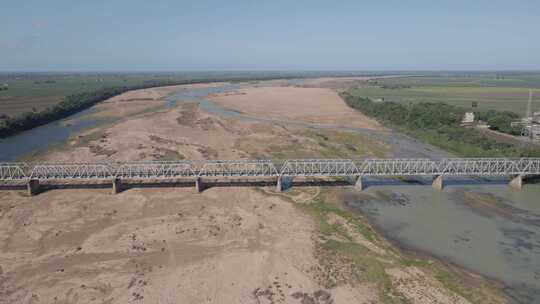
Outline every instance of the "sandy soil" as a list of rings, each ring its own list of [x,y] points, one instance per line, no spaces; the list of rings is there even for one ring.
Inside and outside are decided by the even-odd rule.
[[[378,296],[370,286],[342,286],[326,292],[317,279],[318,262],[314,252],[316,228],[311,218],[285,200],[248,188],[211,188],[198,195],[193,188],[158,188],[154,189],[130,189],[114,196],[106,189],[50,190],[30,198],[16,191],[0,192],[0,265],[2,272],[0,283],[0,303],[282,303],[296,303],[323,295],[319,303],[344,302],[369,303]],[[241,137],[262,140],[267,137],[292,136],[280,127],[226,120],[201,112],[197,104],[182,104],[175,109],[134,115],[109,127],[90,130],[74,138],[64,149],[49,152],[41,158],[53,161],[83,161],[104,159],[131,160],[174,158],[200,159],[205,158],[246,158],[249,154],[236,148],[237,142]],[[115,117],[141,112],[148,103],[162,102],[170,90],[150,89],[120,95],[99,105],[98,116]]]
[[[236,93],[226,93],[218,95],[213,95],[210,99],[225,107],[243,113],[258,117],[262,117],[288,121],[312,123],[335,124],[353,127],[374,129],[380,127],[377,122],[348,107],[334,90],[323,88],[276,87],[259,87],[257,88],[246,88],[238,90]]]
[[[346,277],[339,272],[351,273],[351,267],[325,262],[320,253],[322,239],[315,218],[291,203],[291,198],[274,193],[272,189],[211,187],[200,194],[191,188],[133,188],[112,196],[109,189],[49,190],[31,198],[19,191],[0,191],[0,303],[302,303],[326,304],[335,303],[376,303],[380,302],[377,284],[349,280],[328,288],[320,279],[328,276],[328,266],[337,277]],[[64,148],[39,156],[48,160],[88,161],[102,159],[130,160],[157,159],[247,158],[254,154],[270,156],[276,145],[280,151],[289,146],[296,150],[316,151],[325,147],[333,153],[352,149],[323,139],[326,135],[274,125],[223,119],[201,111],[197,104],[186,103],[171,109],[138,113],[127,108],[162,101],[169,89],[151,89],[124,94],[99,105],[101,115],[128,115],[129,119],[122,119],[111,126],[90,130],[72,139]],[[275,92],[266,88],[246,89],[246,95],[217,97],[224,105],[274,117],[322,123],[350,123],[355,126],[377,128],[377,124],[349,110],[331,90],[275,87]],[[463,303],[463,299],[433,283],[431,277],[421,277],[395,265],[389,273],[401,285],[400,277],[409,276],[412,283],[399,287],[415,304],[420,291],[422,299],[442,299],[439,303]],[[383,259],[388,250],[366,239],[344,218],[335,214],[328,217],[328,223],[350,233],[353,241],[366,248],[370,254]],[[297,203],[309,204],[319,189],[315,187],[295,193]]]
[[[54,161],[81,161],[91,159],[113,159],[118,161],[192,159],[214,159],[218,158],[232,159],[241,157],[240,153],[234,149],[235,140],[246,133],[239,123],[237,127],[227,127],[221,119],[209,116],[199,111],[197,104],[188,104],[172,110],[163,112],[158,115],[142,115],[124,121],[104,130],[91,130],[79,136],[71,141],[71,149],[52,152],[45,158]]]
[[[247,188],[236,189],[214,188],[197,195],[193,189],[134,189],[112,197],[106,190],[70,190],[46,192],[30,199],[15,193],[0,192],[2,202],[1,241],[2,280],[0,284],[0,303],[130,303],[142,298],[145,303],[256,303],[255,297],[273,298],[276,303],[297,303],[290,295],[295,292],[314,292],[320,289],[307,272],[314,263],[311,237],[313,226],[309,218],[281,199],[269,197]],[[355,296],[345,292],[344,297]]]
[[[368,303],[377,299],[375,290],[367,286],[344,286],[328,291],[321,287],[317,278],[320,271],[313,249],[316,230],[311,218],[281,198],[264,195],[251,188],[212,188],[198,195],[193,188],[173,189],[153,189],[131,189],[114,196],[110,195],[108,189],[74,190],[52,190],[30,198],[15,192],[1,192],[0,259],[3,273],[0,285],[0,303],[20,302],[25,303],[140,303],[189,303],[300,303],[299,294],[314,297],[324,290],[335,303]],[[108,136],[114,147],[121,147],[132,142],[143,142],[147,139],[125,142],[127,134],[117,137],[124,129],[136,133],[139,129],[132,130],[141,120],[135,120],[112,128]],[[86,156],[101,158],[86,148],[77,148],[73,151],[52,153],[51,159],[79,160]],[[229,142],[234,135],[224,136],[217,132],[214,148],[221,142]],[[120,158],[131,159],[130,150],[120,148]],[[150,134],[160,134],[161,141],[168,136],[153,127]],[[199,131],[191,130],[193,148]],[[195,151],[192,157],[203,157]],[[213,139],[204,137],[205,142]]]

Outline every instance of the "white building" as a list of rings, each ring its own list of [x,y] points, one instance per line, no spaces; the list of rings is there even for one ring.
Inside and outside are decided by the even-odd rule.
[[[462,120],[461,126],[469,126],[473,124],[475,119],[475,117],[474,112],[466,112]]]
[[[540,125],[531,125],[533,126],[528,126],[524,127],[523,131],[523,135],[529,137],[531,133],[529,132],[532,132],[532,138],[535,140],[540,140]]]

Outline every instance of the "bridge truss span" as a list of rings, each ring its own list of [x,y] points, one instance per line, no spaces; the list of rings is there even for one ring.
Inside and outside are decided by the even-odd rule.
[[[148,162],[137,162],[121,163],[116,166],[114,177],[124,179],[170,179],[192,177],[196,176],[194,163],[189,161],[182,161],[160,162],[146,161]]]
[[[493,176],[521,174],[525,172],[522,167],[521,161],[516,159],[505,159],[484,158],[480,159],[445,159],[440,162],[439,175],[470,175],[485,176],[489,175]]]
[[[327,176],[356,176],[360,174],[357,167],[353,161],[349,159],[298,159],[296,160],[286,160],[281,168],[280,175],[285,176],[312,176],[316,177]]]
[[[519,160],[519,167],[522,171],[523,172],[531,172],[531,174],[540,174],[540,158],[525,158]]]
[[[83,179],[87,180],[98,179],[111,179],[114,175],[115,169],[109,163],[46,163],[42,164],[37,164],[31,165],[28,171],[28,179],[33,180],[58,180]]]
[[[0,163],[0,181],[18,181],[27,179],[28,164],[24,163]]]
[[[439,174],[439,166],[437,161],[429,159],[366,159],[368,160],[357,161],[357,165],[360,175],[371,176],[400,176],[423,175],[435,175]]]
[[[266,177],[278,176],[279,174],[278,170],[275,165],[271,160],[217,160],[215,161],[204,161],[202,166],[198,174],[199,177]]]
[[[365,159],[361,160],[341,159],[302,159],[280,160],[189,160],[167,161],[116,162],[76,163],[0,163],[0,182],[27,182],[29,189],[39,187],[39,180],[111,180],[117,189],[121,180],[137,179],[143,181],[174,179],[192,179],[199,189],[203,189],[204,179],[219,179],[223,180],[236,178],[263,177],[276,178],[280,189],[282,184],[282,177],[357,177],[357,187],[362,188],[362,177],[373,176],[435,176],[437,187],[442,189],[442,176],[511,176],[513,185],[520,189],[523,176],[540,175],[540,158],[450,158],[448,159]]]

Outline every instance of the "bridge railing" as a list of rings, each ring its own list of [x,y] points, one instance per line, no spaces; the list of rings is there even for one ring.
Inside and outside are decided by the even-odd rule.
[[[160,179],[208,177],[220,177],[303,176],[307,177],[332,176],[398,176],[421,175],[469,175],[473,176],[534,175],[540,175],[540,158],[454,158],[452,159],[363,159],[359,160],[343,159],[302,159],[280,160],[208,160],[192,161],[188,160],[172,161],[113,162],[77,163],[0,163],[0,181],[18,181],[32,179],[50,180],[55,179],[106,179],[111,178]]]

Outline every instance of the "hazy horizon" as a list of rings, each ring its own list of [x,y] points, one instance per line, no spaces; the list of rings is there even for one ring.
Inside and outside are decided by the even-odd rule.
[[[80,73],[97,74],[101,73],[108,74],[125,74],[142,73],[146,74],[157,73],[169,74],[182,73],[266,73],[319,73],[324,74],[328,73],[357,74],[374,74],[379,73],[383,74],[396,73],[402,74],[409,73],[489,73],[540,73],[540,68],[538,69],[507,69],[461,70],[450,70],[452,69],[444,70],[374,70],[291,70],[234,70],[105,70],[107,69],[99,70],[0,70],[0,74],[20,73],[37,74],[61,74]]]
[[[39,1],[8,1],[0,12],[0,19],[6,29],[0,42],[0,72],[196,72],[251,71],[287,72],[310,71],[358,72],[499,71],[540,71],[540,42],[535,38],[540,27],[540,3],[536,1],[450,1],[442,3],[420,0],[406,2],[362,3],[358,1],[343,1],[337,4],[320,1],[281,1],[263,2],[239,1],[232,3],[212,1],[161,1],[157,3],[128,1],[116,1],[112,3],[101,1],[77,2],[63,0],[52,3]]]

